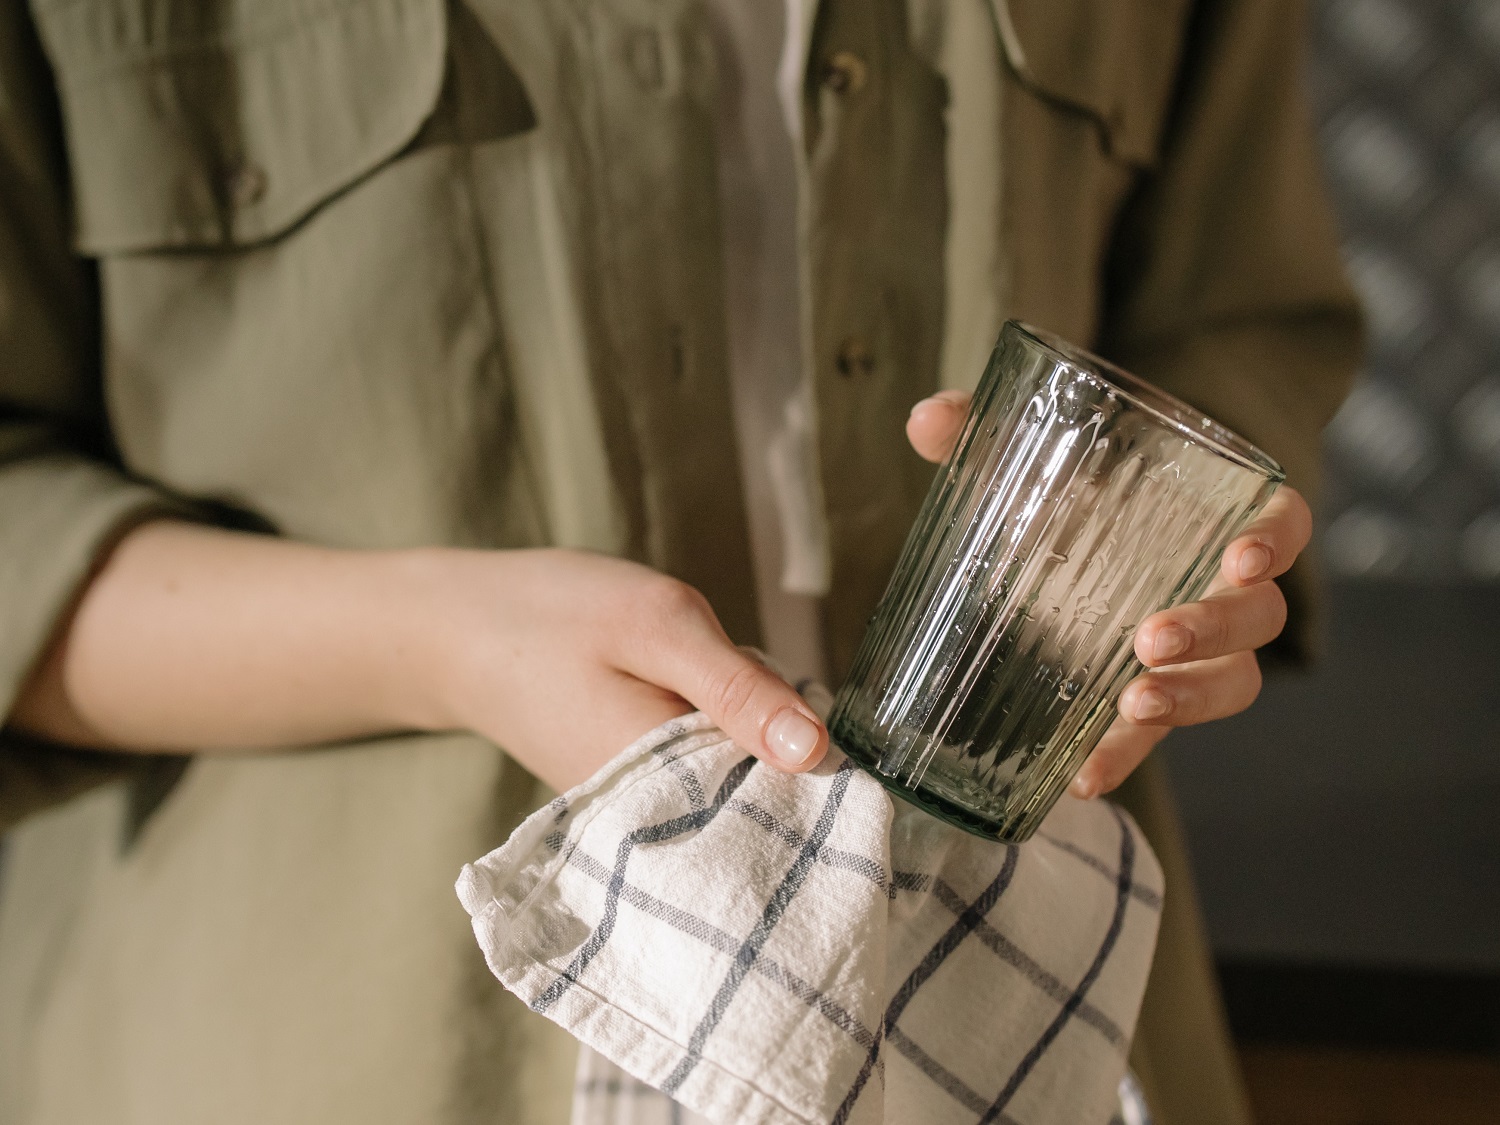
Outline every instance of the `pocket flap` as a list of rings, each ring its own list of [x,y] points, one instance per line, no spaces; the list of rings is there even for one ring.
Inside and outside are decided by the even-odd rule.
[[[1098,122],[1110,153],[1140,166],[1152,164],[1157,156],[1185,28],[1188,0],[992,0],[1007,60],[1018,81],[1044,98],[1090,115]]]
[[[263,0],[247,5],[197,0],[35,0],[38,27],[58,77],[74,194],[75,244],[85,254],[249,244],[284,232],[327,199],[395,154],[412,139],[437,103],[444,75],[446,30],[443,0]]]

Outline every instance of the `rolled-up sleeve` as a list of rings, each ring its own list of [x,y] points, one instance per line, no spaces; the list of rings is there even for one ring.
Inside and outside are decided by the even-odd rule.
[[[0,716],[9,716],[19,690],[105,548],[125,528],[155,512],[184,511],[183,505],[157,488],[129,478],[113,455],[101,390],[97,302],[92,265],[71,252],[68,225],[68,192],[53,85],[23,5],[5,5],[0,16]],[[54,751],[8,729],[0,730],[0,829],[33,810],[133,767],[131,757]]]
[[[1320,434],[1346,394],[1360,357],[1361,316],[1343,269],[1335,223],[1325,191],[1306,101],[1303,67],[1304,15],[1301,0],[1203,0],[1195,9],[1161,159],[1123,213],[1109,268],[1102,347],[1113,358],[1243,433],[1283,463],[1290,482],[1315,503],[1320,475]],[[1314,648],[1317,597],[1310,557],[1305,557],[1282,582],[1293,615],[1273,654],[1299,660]]]

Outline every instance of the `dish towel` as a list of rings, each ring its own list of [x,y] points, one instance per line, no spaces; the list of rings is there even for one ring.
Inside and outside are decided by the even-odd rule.
[[[574,1125],[708,1121],[716,1125],[938,1125],[978,1122],[1018,1125],[1105,1125],[1117,1116],[1128,1048],[1152,956],[1162,893],[1161,870],[1135,824],[1112,804],[1063,799],[1029,843],[1010,847],[968,835],[896,799],[834,748],[816,770],[794,777],[760,764],[698,713],[668,722],[634,743],[590,780],[529,817],[502,847],[463,869],[456,887],[489,966],[505,987],[583,1042]]]

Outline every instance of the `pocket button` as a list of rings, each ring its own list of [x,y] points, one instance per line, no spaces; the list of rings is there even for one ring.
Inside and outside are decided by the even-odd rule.
[[[857,94],[867,82],[868,72],[867,64],[858,56],[847,51],[838,51],[829,57],[822,70],[821,81],[826,88],[838,94]]]
[[[875,367],[875,357],[864,340],[858,337],[846,337],[841,343],[836,358],[836,368],[843,377],[850,378],[871,374]]]
[[[241,208],[254,204],[264,197],[268,184],[267,176],[263,168],[253,163],[246,163],[232,167],[225,173],[224,180],[225,193],[228,200],[234,207]]]

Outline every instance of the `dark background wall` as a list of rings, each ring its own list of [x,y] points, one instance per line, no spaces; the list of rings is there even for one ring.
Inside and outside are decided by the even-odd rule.
[[[1168,759],[1184,810],[1214,942],[1234,981],[1244,967],[1358,969],[1369,988],[1381,988],[1378,974],[1473,980],[1468,996],[1490,995],[1479,984],[1500,977],[1500,0],[1316,0],[1309,74],[1330,183],[1339,208],[1350,271],[1370,314],[1370,352],[1359,386],[1326,434],[1327,500],[1318,532],[1331,595],[1327,658],[1312,675],[1269,681],[1261,702],[1243,717],[1169,739]]]

